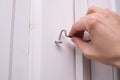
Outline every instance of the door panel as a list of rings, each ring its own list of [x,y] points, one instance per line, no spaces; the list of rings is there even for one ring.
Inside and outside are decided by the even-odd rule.
[[[0,61],[0,80],[27,80],[28,74],[28,59],[29,39],[29,27],[30,7],[30,0],[1,0],[0,3],[0,8],[1,12],[0,17],[0,35],[1,36],[0,43]]]
[[[73,10],[73,0],[42,0],[42,18],[41,35],[41,64],[42,68],[41,69],[41,78],[42,76],[41,80],[75,80],[75,66],[74,50],[74,46],[68,38],[64,36],[64,32],[62,38],[63,43],[59,45],[61,46],[59,47],[55,45],[55,40],[57,40],[59,36],[60,32],[63,29],[67,29],[65,30],[69,31],[69,29],[73,23],[74,19]]]
[[[16,0],[15,5],[14,23],[14,26],[12,30],[13,32],[13,48],[12,57],[12,61],[11,66],[12,64],[11,80],[27,80],[28,78],[28,67],[29,51],[29,36],[30,32],[29,34],[30,16],[30,0]]]
[[[42,0],[31,0],[31,8],[30,23],[30,38],[29,53],[29,76],[28,74],[29,79],[27,80],[42,80],[41,77],[41,61],[42,63],[41,56],[41,19],[42,15],[41,17],[42,13],[41,15]]]
[[[97,80],[95,79],[100,80],[114,80],[114,78],[113,75],[114,77],[113,72],[113,68],[110,66],[105,65],[94,61],[91,61],[91,76],[92,80]]]
[[[82,53],[78,47],[76,45],[75,50],[75,55],[76,69],[76,80],[90,80],[90,61],[83,56]],[[75,21],[79,20],[81,17],[85,16],[86,12],[88,8],[88,3],[87,5],[88,1],[86,0],[75,0]],[[85,34],[85,39],[87,39],[88,34]]]
[[[91,6],[93,6],[91,5],[101,7],[105,8],[106,7],[107,8],[109,3],[107,2],[110,0],[88,0],[88,5]]]
[[[8,80],[9,72],[9,62],[10,50],[11,50],[10,46],[11,42],[10,44],[11,40],[11,28],[12,24],[11,26],[12,20],[12,12],[13,0],[0,0],[0,11],[1,9],[0,18],[0,35],[1,39],[0,40],[0,80]]]
[[[35,7],[32,7],[31,17],[30,34],[30,46],[29,65],[29,71],[30,71],[29,75],[29,79],[32,80],[37,80],[38,78],[42,80],[114,80],[112,79],[116,80],[114,74],[116,75],[116,73],[114,69],[110,66],[105,65],[94,61],[91,61],[87,59],[82,55],[80,50],[76,47],[75,48],[73,44],[69,39],[64,36],[64,32],[62,38],[63,43],[59,47],[55,45],[54,41],[58,39],[60,31],[63,29],[66,29],[69,33],[69,30],[74,21],[77,21],[80,17],[84,16],[89,6],[94,5],[96,5],[102,7],[111,7],[111,5],[110,1],[106,0],[96,0],[98,1],[92,0],[62,0],[58,1],[52,0],[51,1],[47,0],[42,0],[41,5],[42,5],[41,12],[39,12],[39,6],[37,3],[38,1],[36,0],[35,3],[31,5]],[[114,5],[113,3],[112,5],[112,9],[115,10]],[[85,38],[87,38],[88,34],[85,34]],[[41,15],[42,19],[40,21],[40,15]],[[39,13],[43,13],[42,14],[39,15]]]

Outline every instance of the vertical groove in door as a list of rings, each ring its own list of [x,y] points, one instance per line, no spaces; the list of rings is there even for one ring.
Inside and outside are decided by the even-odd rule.
[[[88,80],[92,80],[92,76],[91,67],[91,60],[89,60],[89,65],[90,69],[89,67],[90,70],[89,75],[90,79]],[[89,8],[89,0],[87,0],[87,8]]]
[[[92,76],[91,67],[91,62],[90,58],[88,62],[89,66],[89,80],[92,80]],[[87,10],[89,7],[89,0],[87,0]]]
[[[107,7],[110,8],[110,5],[109,0],[107,0]]]
[[[75,54],[74,59],[74,64],[75,70],[74,68],[75,72],[75,80],[77,80],[76,75],[76,49],[74,45],[74,56]]]
[[[76,49],[74,45],[74,69],[75,73],[74,71],[75,75],[73,76],[75,76],[75,80],[76,80]],[[75,23],[75,0],[73,0],[73,23]]]
[[[115,79],[114,76],[115,78],[114,73],[114,67],[112,67],[112,70],[113,80]]]
[[[75,75],[73,76],[75,76],[75,80],[77,79],[76,76],[76,49],[74,45],[74,66],[75,70],[74,68],[75,73],[74,71]],[[73,23],[75,23],[75,15],[76,17],[75,12],[75,0],[73,0]]]
[[[73,22],[75,22],[75,0],[73,0]]]
[[[76,47],[76,80],[90,80],[90,61],[83,56],[82,53],[79,48]],[[88,0],[75,0],[75,20],[79,20],[81,17],[85,16],[85,14],[88,8]],[[87,37],[86,34],[87,36],[86,32],[84,35],[84,39],[88,38]]]
[[[87,6],[89,9],[89,0],[87,0]]]
[[[89,60],[90,70],[90,80],[92,80],[91,73],[91,60]]]
[[[8,76],[8,80],[12,80],[12,64],[13,60],[12,62],[13,56],[13,48],[14,34],[14,30],[15,16],[15,12],[16,0],[13,0],[12,13],[11,27],[10,40],[10,48],[9,61],[9,69]]]
[[[91,60],[89,60],[89,72],[90,70],[89,75],[90,79],[88,80],[92,80],[92,76],[91,67]],[[89,8],[89,0],[87,0],[87,8]]]

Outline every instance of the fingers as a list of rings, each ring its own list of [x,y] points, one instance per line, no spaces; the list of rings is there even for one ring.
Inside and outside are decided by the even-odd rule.
[[[98,7],[92,6],[90,7],[89,8],[86,14],[86,15],[98,12],[102,12],[103,10],[103,9]]]
[[[82,37],[85,30],[86,31],[89,33],[92,31],[90,30],[93,30],[96,25],[99,21],[98,18],[98,16],[95,12],[94,14],[88,15],[84,17],[83,16],[80,20],[73,24],[73,25],[69,34],[69,36],[74,37],[72,36],[76,37],[74,36],[78,37]],[[78,34],[80,35],[77,35]]]
[[[75,35],[79,33],[82,37],[84,31],[88,31],[87,27],[88,21],[89,20],[85,17],[84,17],[82,18],[78,21],[79,22],[74,23],[69,34],[69,35],[73,37],[73,36],[77,36]]]
[[[96,7],[92,7],[87,11],[89,12],[86,14],[90,14],[85,16],[81,18],[80,19],[80,20],[73,24],[73,25],[69,34],[71,36],[77,36],[75,35],[79,33],[79,32],[83,32],[86,31],[90,33],[92,29],[93,30],[96,26],[96,25],[102,21],[101,18],[101,16],[104,16],[102,14],[104,10],[100,8]],[[102,13],[97,13],[99,11]],[[81,33],[79,34],[83,35],[83,33]]]
[[[72,40],[80,49],[84,55],[85,56],[90,59],[95,59],[95,60],[99,59],[98,55],[97,55],[95,50],[92,45],[84,41],[77,37],[73,37]]]

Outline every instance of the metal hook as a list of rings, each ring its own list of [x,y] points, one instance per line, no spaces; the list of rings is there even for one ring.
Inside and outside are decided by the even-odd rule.
[[[66,37],[70,38],[72,37],[67,35],[67,31],[64,29],[65,30],[61,30],[60,34],[57,41],[55,41],[55,44],[60,47],[59,44],[63,42],[61,40],[62,34],[64,32]]]

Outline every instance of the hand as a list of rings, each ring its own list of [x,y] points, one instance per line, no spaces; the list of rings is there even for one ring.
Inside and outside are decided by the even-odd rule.
[[[95,60],[100,62],[106,64],[114,66],[120,67],[120,16],[116,14],[108,9],[104,9],[91,6],[88,10],[86,16],[83,17],[75,23],[74,23],[70,32],[69,35],[72,36],[72,40],[80,49],[87,58]],[[85,30],[86,31],[89,33],[91,41],[89,42],[84,41],[82,37]]]

